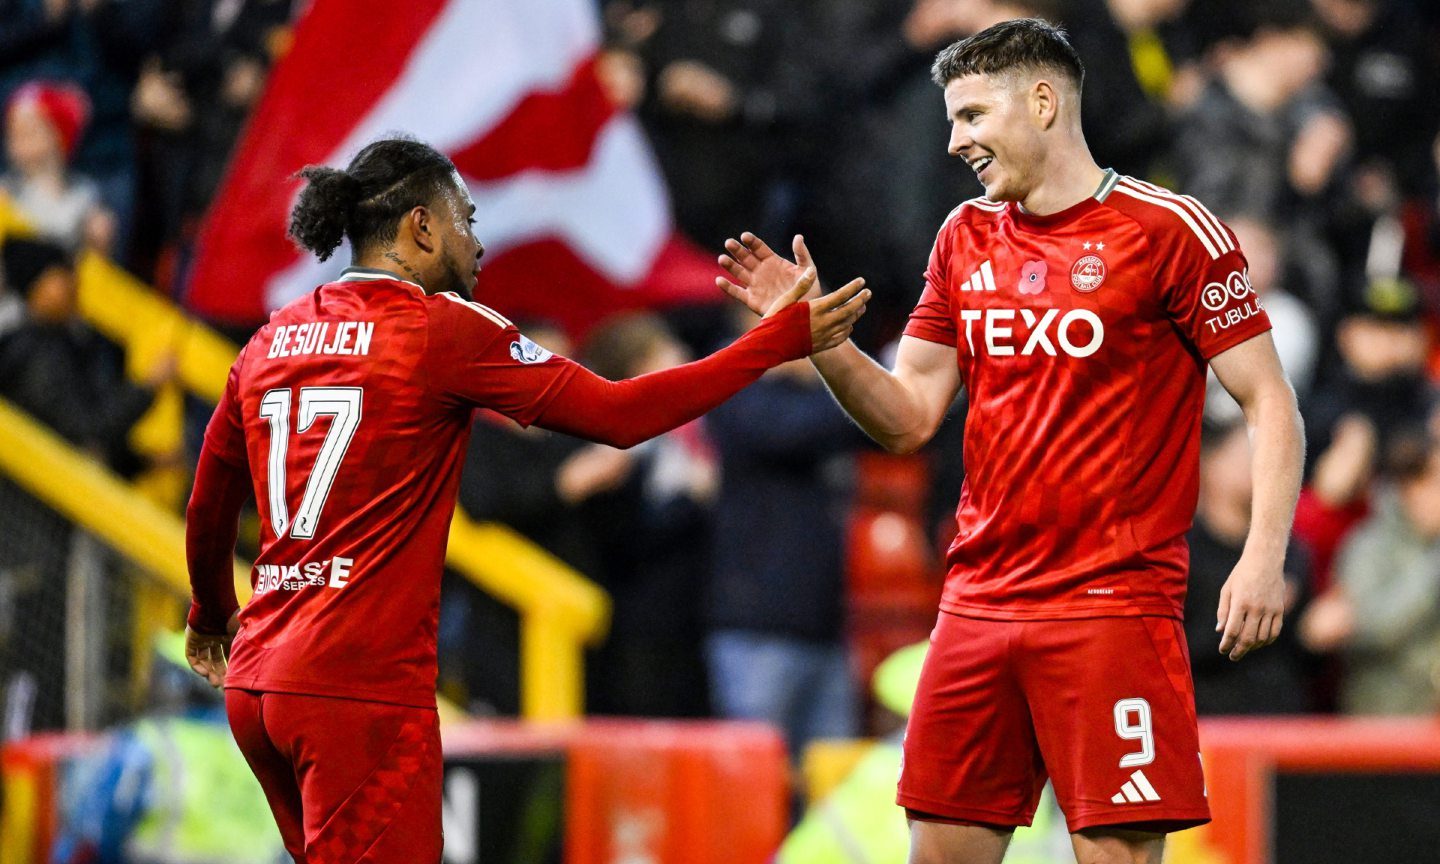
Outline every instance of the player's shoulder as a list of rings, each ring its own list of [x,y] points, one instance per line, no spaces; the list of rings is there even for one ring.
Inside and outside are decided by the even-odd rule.
[[[1006,205],[1002,202],[993,201],[983,196],[980,196],[963,201],[950,212],[942,223],[942,231],[945,227],[960,223],[979,223],[994,222],[1005,209]]]
[[[969,233],[965,228],[984,230],[986,224],[994,225],[1005,209],[1004,203],[995,202],[983,197],[978,197],[964,201],[950,211],[942,222],[936,234],[936,248],[949,248]]]
[[[501,331],[514,326],[512,322],[499,312],[490,307],[452,292],[438,292],[425,298],[425,308],[433,320],[456,323]]]
[[[1203,204],[1192,196],[1180,194],[1161,186],[1117,173],[1107,184],[1110,188],[1103,196],[1103,201],[1114,210],[1132,219],[1156,246],[1169,249],[1195,250],[1215,260],[1236,249],[1234,238],[1228,228]]]

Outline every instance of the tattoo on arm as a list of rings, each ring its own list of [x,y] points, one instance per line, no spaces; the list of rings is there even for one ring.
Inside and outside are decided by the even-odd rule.
[[[401,268],[414,282],[423,286],[423,282],[419,273],[392,250],[384,252],[384,257],[391,261]]]

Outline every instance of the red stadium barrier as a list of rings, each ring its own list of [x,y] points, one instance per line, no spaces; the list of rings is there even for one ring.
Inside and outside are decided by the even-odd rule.
[[[447,827],[447,845],[465,842],[452,790],[452,773],[469,765],[480,778],[499,760],[522,758],[564,760],[563,813],[559,814],[566,864],[592,864],[620,860],[710,864],[762,864],[773,855],[786,831],[788,799],[787,764],[783,741],[777,731],[763,724],[701,721],[594,720],[582,724],[537,727],[499,721],[484,721],[446,728],[443,733],[447,768],[447,804],[453,820]],[[498,795],[513,797],[549,788],[544,781],[512,775]],[[532,814],[546,803],[534,800],[518,809]],[[492,848],[481,830],[476,850]],[[486,801],[482,778],[477,803]],[[486,815],[478,815],[474,824],[486,825]]]
[[[1213,823],[1204,829],[1207,845],[1229,864],[1284,864],[1289,861],[1380,862],[1434,860],[1440,855],[1433,843],[1440,806],[1440,720],[1425,718],[1212,718],[1201,722],[1201,738]],[[1423,848],[1419,858],[1406,851],[1411,845]]]
[[[59,776],[63,761],[88,749],[100,740],[95,736],[48,734],[6,744],[0,751],[0,780],[4,783],[0,796],[0,860],[8,864],[24,864],[47,861],[57,828]]]

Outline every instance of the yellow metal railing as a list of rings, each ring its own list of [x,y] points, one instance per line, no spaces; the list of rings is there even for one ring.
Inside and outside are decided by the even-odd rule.
[[[0,470],[14,482],[64,516],[83,527],[178,594],[188,597],[190,591],[184,551],[184,525],[180,518],[143,497],[94,458],[77,451],[48,428],[0,398]],[[249,564],[235,561],[237,590],[242,598],[249,596]]]
[[[521,611],[521,712],[526,718],[559,719],[579,716],[583,708],[583,644],[593,644],[608,630],[610,603],[607,593],[553,556],[510,529],[494,523],[473,523],[458,508],[451,525],[447,562],[510,606]]]
[[[526,719],[553,720],[580,716],[584,709],[583,647],[601,640],[609,627],[609,596],[595,584],[516,533],[499,525],[472,523],[458,508],[450,532],[447,563],[473,584],[516,609],[521,617],[521,710]],[[217,402],[238,348],[102,256],[87,252],[78,263],[80,311],[98,331],[126,348],[128,373],[142,380],[167,353],[175,358],[180,386],[210,402]],[[165,516],[119,545],[105,531],[117,528],[115,511],[141,512],[134,494],[122,499],[117,488],[107,488],[104,500],[115,506],[91,506],[92,499],[72,491],[64,504],[53,505],[188,597],[189,591],[183,556],[183,526],[176,516],[148,502],[147,519],[154,514]],[[132,441],[142,453],[156,454],[174,451],[180,443],[181,394],[173,387],[158,395],[156,404],[137,426]],[[0,193],[0,235],[25,232],[25,221]],[[65,496],[64,483],[40,477],[47,465],[32,461],[27,474],[55,495]],[[105,468],[70,451],[67,466],[91,479]],[[10,424],[13,407],[0,418],[0,448],[17,435],[24,417]],[[9,458],[2,458],[0,467],[11,473]],[[249,594],[248,574],[243,580],[244,598]],[[51,434],[51,442],[69,450]],[[108,480],[126,486],[112,475]]]

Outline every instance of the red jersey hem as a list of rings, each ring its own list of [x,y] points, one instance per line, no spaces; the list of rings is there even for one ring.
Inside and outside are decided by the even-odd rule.
[[[1213,820],[1208,807],[1154,809],[1138,806],[1130,809],[1113,808],[1102,811],[1080,811],[1073,818],[1067,817],[1067,828],[1073,833],[1089,828],[1106,826],[1139,825],[1151,823],[1173,823],[1165,826],[1166,830],[1158,833],[1170,833],[1206,824]]]
[[[1183,607],[1167,603],[1153,603],[1115,602],[1078,605],[1033,607],[1029,606],[998,606],[971,604],[942,600],[939,607],[942,612],[966,617],[1006,621],[1083,619],[1109,617],[1134,617],[1157,616],[1183,620]]]
[[[917,327],[912,324],[908,324],[903,332],[903,336],[908,336],[948,347],[957,347],[957,342],[953,335],[943,333],[924,326]]]
[[[229,674],[226,677],[225,687],[245,690],[358,700],[420,708],[436,708],[436,699],[433,691],[426,691],[422,694],[397,693],[388,691],[318,684],[314,682],[278,679]]]
[[[952,803],[914,796],[898,791],[896,799],[898,805],[907,809],[948,819],[1004,826],[1026,827],[1032,824],[1034,816],[1033,810],[1027,813],[1011,811],[1001,811],[965,806],[957,806]]]
[[[1203,358],[1208,361],[1215,356],[1241,343],[1273,329],[1273,325],[1265,318],[1252,319],[1259,322],[1264,326],[1254,326],[1250,329],[1242,329],[1218,340],[1207,347],[1208,350],[1202,351]]]

